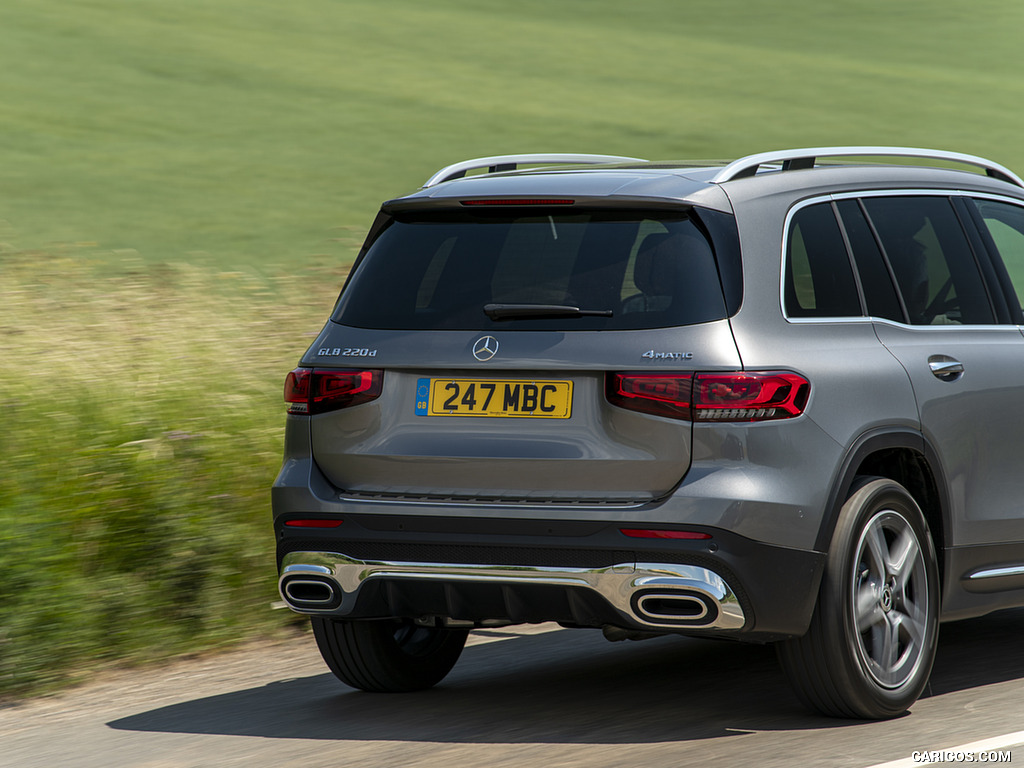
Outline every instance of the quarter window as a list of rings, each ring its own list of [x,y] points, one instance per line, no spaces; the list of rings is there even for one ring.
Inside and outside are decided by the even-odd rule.
[[[785,309],[788,317],[795,318],[859,316],[863,314],[847,248],[830,203],[821,203],[802,208],[793,216],[788,239],[785,282]]]

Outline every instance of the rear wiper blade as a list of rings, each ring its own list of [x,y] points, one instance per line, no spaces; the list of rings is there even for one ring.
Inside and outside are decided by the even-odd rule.
[[[548,304],[515,304],[489,303],[484,306],[483,310],[491,319],[496,321],[514,319],[529,319],[595,316],[600,317],[612,317],[613,313],[611,309],[604,310],[582,309],[576,306]]]

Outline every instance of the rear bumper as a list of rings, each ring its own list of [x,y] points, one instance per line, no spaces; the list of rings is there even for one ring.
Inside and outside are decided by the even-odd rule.
[[[522,623],[534,617],[582,625],[628,624],[638,628],[657,630],[740,630],[747,621],[736,595],[722,577],[704,567],[671,563],[622,563],[603,568],[499,567],[485,565],[362,561],[337,553],[295,552],[285,556],[279,586],[283,598],[294,611],[316,615],[376,616],[411,611],[419,617],[478,624]],[[529,593],[537,594],[541,599],[527,600]]]
[[[804,634],[814,607],[824,554],[755,542],[728,531],[706,527],[712,538],[703,541],[629,538],[620,531],[620,522],[433,517],[345,514],[341,526],[329,529],[295,529],[285,524],[295,513],[277,518],[280,591],[286,603],[298,613],[345,618],[401,617],[448,626],[490,626],[548,621],[587,627],[611,626],[640,631],[725,636],[758,641]]]

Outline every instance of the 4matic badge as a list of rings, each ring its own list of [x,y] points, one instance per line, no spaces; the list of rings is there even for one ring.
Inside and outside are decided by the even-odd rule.
[[[656,351],[652,349],[642,354],[641,358],[661,360],[693,360],[693,352],[666,352]]]

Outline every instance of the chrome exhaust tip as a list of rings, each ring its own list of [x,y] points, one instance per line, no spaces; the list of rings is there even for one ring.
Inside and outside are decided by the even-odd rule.
[[[281,585],[281,594],[286,603],[292,608],[299,611],[318,610],[328,610],[338,607],[341,602],[341,595],[335,584],[327,579],[318,577],[314,575],[303,574],[283,579]]]
[[[636,595],[634,602],[634,611],[647,622],[659,624],[673,624],[695,626],[713,624],[718,617],[718,610],[714,603],[705,596],[692,593],[670,592],[647,592]]]

